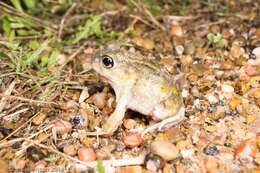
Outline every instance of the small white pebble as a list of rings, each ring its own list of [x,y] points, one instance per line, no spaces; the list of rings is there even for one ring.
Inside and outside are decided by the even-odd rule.
[[[234,88],[232,86],[225,84],[224,83],[221,87],[223,92],[228,93],[233,93],[234,92]]]
[[[181,150],[181,152],[180,152],[183,158],[191,158],[194,154],[194,150],[190,149],[185,149],[187,150]]]
[[[208,101],[212,104],[213,103],[217,103],[219,101],[217,97],[212,93],[208,94],[207,93],[206,97]]]
[[[184,89],[183,91],[182,89],[182,97],[186,98],[186,96],[187,98],[189,94],[188,90]]]
[[[74,132],[71,134],[72,138],[76,139],[80,137],[79,136],[78,132]]]
[[[200,108],[201,106],[200,101],[201,100],[197,99],[194,101],[194,105],[196,108]]]
[[[178,55],[182,55],[184,51],[184,47],[181,45],[179,45],[175,47],[176,52]]]

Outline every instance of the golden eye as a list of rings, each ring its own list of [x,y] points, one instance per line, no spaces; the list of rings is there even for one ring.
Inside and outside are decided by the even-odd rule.
[[[105,68],[112,68],[114,66],[114,62],[112,58],[111,57],[107,55],[103,55],[102,58],[102,62]]]

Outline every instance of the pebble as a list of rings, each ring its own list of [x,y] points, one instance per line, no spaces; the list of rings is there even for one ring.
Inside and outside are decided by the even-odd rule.
[[[63,147],[63,151],[64,153],[69,155],[72,156],[76,155],[77,153],[76,149],[74,145],[70,145],[68,144]]]
[[[234,110],[240,105],[241,101],[241,99],[237,97],[233,97],[231,101],[229,103],[230,108],[233,110]]]
[[[233,44],[230,50],[230,52],[231,56],[235,58],[239,58],[240,56],[244,55],[245,52],[243,48],[236,44]]]
[[[53,128],[56,132],[58,134],[63,135],[69,133],[72,129],[72,124],[66,121],[62,120],[57,120],[59,121],[56,121]]]
[[[253,66],[247,66],[245,69],[246,74],[249,76],[253,76],[258,75],[258,72],[257,67]]]
[[[184,33],[182,27],[179,25],[174,25],[171,27],[171,31],[170,32],[171,36],[173,36],[182,37]]]
[[[130,166],[118,167],[115,172],[118,173],[143,173],[142,168],[142,167],[138,165],[139,166]]]
[[[252,53],[258,58],[260,58],[260,47],[257,47],[253,49]]]
[[[184,51],[184,47],[181,45],[177,45],[176,47],[175,45],[175,50],[178,55],[182,55]]]
[[[95,161],[97,158],[95,152],[92,148],[81,148],[78,150],[78,154],[79,160],[86,162],[88,162]]]
[[[34,168],[39,170],[40,168],[44,168],[48,165],[46,161],[42,160],[37,161],[34,165]]]
[[[235,156],[241,159],[248,159],[248,158],[256,155],[257,151],[257,145],[256,138],[252,138],[252,139],[245,140],[240,143],[237,148],[235,152]]]
[[[76,102],[73,100],[69,100],[66,104],[66,109],[77,109],[78,105],[77,102]]]
[[[185,139],[186,137],[182,130],[181,129],[176,127],[172,127],[172,128],[167,129],[164,133],[167,138],[168,141],[172,143],[174,143]]]
[[[79,129],[83,128],[85,120],[82,116],[76,116],[72,118],[71,121],[72,125],[74,129]]]
[[[165,164],[164,160],[159,156],[157,155],[149,154],[147,155],[146,155],[145,159],[145,163],[144,163],[146,167],[146,169],[150,170],[148,171],[156,172],[162,169]]]
[[[24,168],[26,164],[26,160],[22,158],[21,158],[17,160],[15,165],[15,169],[23,169]]]
[[[128,118],[130,119],[125,119],[123,123],[124,127],[127,129],[133,129],[137,124],[137,123],[134,119]]]
[[[190,55],[191,55],[195,53],[195,48],[196,50],[194,43],[191,41],[187,42],[185,42],[184,46],[184,50],[185,54]]]
[[[35,125],[39,125],[44,121],[47,116],[47,113],[39,113],[38,115],[33,118],[32,123]]]
[[[218,168],[218,162],[217,161],[214,157],[210,156],[212,157],[208,157],[206,161],[206,169],[208,173],[216,173]]]
[[[234,88],[231,86],[226,84],[222,84],[224,85],[221,85],[221,88],[223,92],[231,94],[234,92]]]
[[[220,100],[212,93],[210,93],[206,95],[207,100],[212,104],[216,103]]]
[[[141,47],[143,47],[148,50],[150,50],[154,49],[155,45],[154,41],[150,39],[142,38],[138,36],[139,37],[134,37],[133,40],[133,42],[137,45]]]
[[[93,101],[96,106],[100,109],[103,109],[105,107],[106,103],[106,101],[107,93],[101,92],[102,93],[97,93],[93,95]]]
[[[102,148],[97,151],[97,156],[100,160],[104,160],[109,159],[111,155],[111,151],[109,147],[110,146],[103,146]]]
[[[154,141],[153,143],[152,141],[151,147],[151,151],[152,153],[157,155],[163,158],[164,160],[169,161],[177,158],[179,153],[178,149],[171,143],[167,141]]]
[[[142,138],[140,134],[136,134],[137,133],[133,134],[126,134],[128,135],[124,136],[123,141],[125,145],[126,146],[130,148],[133,148],[139,146],[142,142]]]
[[[211,156],[218,154],[219,152],[218,148],[215,146],[208,146],[204,148],[203,151],[206,155],[213,155]]]
[[[181,152],[180,152],[183,158],[191,158],[194,154],[194,150],[190,149],[183,149],[185,150],[181,150]]]

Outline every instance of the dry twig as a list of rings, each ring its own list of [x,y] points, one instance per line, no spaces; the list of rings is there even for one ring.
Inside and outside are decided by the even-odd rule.
[[[45,104],[50,105],[61,106],[57,103],[48,101],[40,101],[26,98],[17,96],[12,96],[1,94],[0,95],[0,96],[6,98],[14,100],[18,100],[28,102],[32,104],[45,105]]]
[[[130,3],[133,3],[136,8],[147,17],[147,19],[160,29],[164,31],[167,29],[157,21],[154,17],[149,10],[148,10],[142,5],[138,3],[133,0],[129,0],[132,2]]]
[[[73,3],[71,6],[66,12],[62,18],[62,19],[59,26],[58,39],[59,41],[61,39],[64,26],[65,21],[66,19],[69,15],[74,9],[76,7],[76,3]]]
[[[83,51],[85,47],[88,43],[89,42],[86,42],[81,46],[70,56],[68,58],[65,62],[65,63],[60,66],[58,71],[58,75],[60,75],[61,72],[66,65],[76,57],[79,53]]]
[[[8,89],[3,93],[5,94],[0,94],[0,95],[2,98],[0,102],[0,112],[2,112],[2,110],[3,110],[5,106],[7,101],[6,97],[10,95],[12,92],[14,88],[16,82],[14,80],[10,85]]]
[[[34,117],[38,115],[38,113],[37,113],[33,116],[19,127],[7,136],[5,138],[0,141],[0,143],[6,140],[10,137],[16,133],[20,130],[26,125],[30,122],[31,122]]]

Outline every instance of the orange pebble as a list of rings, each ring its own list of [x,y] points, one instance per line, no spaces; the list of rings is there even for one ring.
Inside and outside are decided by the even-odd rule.
[[[240,143],[235,152],[235,156],[241,158],[247,158],[251,156],[256,156],[257,150],[257,143],[256,138],[250,138],[252,139],[245,140]]]
[[[95,161],[97,158],[95,153],[93,149],[91,148],[80,148],[78,151],[78,156],[81,161],[88,162]]]
[[[183,36],[183,30],[181,26],[177,25],[173,25],[171,28],[170,34],[173,36],[178,36],[179,37]]]
[[[218,164],[216,159],[214,157],[210,156],[209,156],[206,162],[206,169],[208,173],[216,173],[218,168]]]
[[[135,123],[137,122],[133,119],[128,118],[130,119],[125,119],[123,123],[123,124],[126,129],[131,129],[135,127],[137,123]]]
[[[133,148],[139,146],[142,142],[142,138],[140,134],[129,134],[125,136],[124,137],[123,141],[126,146],[130,148]]]
[[[66,121],[60,120],[55,123],[53,128],[54,128],[57,133],[58,134],[63,135],[70,132],[72,130],[72,126],[71,123],[70,123]]]

